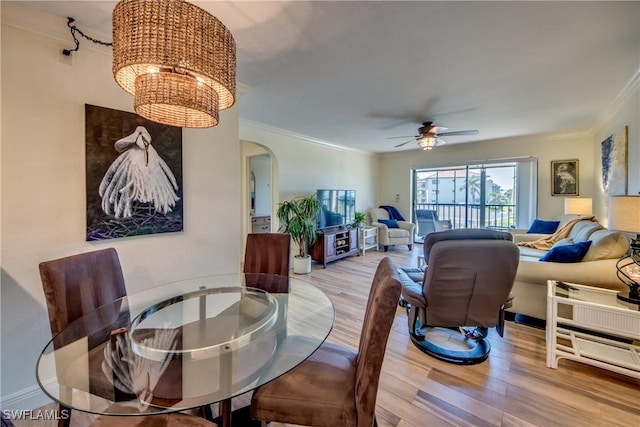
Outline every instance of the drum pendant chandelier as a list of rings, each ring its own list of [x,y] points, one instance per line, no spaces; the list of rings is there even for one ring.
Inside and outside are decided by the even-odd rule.
[[[155,122],[178,127],[201,128],[218,125],[218,111],[231,107],[235,103],[236,79],[236,47],[232,34],[218,19],[199,7],[182,0],[121,0],[113,10],[113,72],[116,82],[126,91],[134,95],[134,108],[137,114]]]

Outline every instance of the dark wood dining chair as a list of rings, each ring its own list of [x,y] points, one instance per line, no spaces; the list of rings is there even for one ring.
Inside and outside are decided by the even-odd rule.
[[[251,417],[264,423],[271,421],[300,425],[334,427],[369,427],[376,424],[375,409],[379,378],[388,339],[395,315],[397,303],[401,290],[397,270],[390,258],[386,257],[378,265],[369,294],[359,345],[357,352],[349,348],[325,342],[312,356],[291,371],[255,390],[252,398]]]
[[[290,250],[291,240],[289,234],[273,233],[250,233],[247,236],[243,270],[247,286],[259,288],[269,292],[288,292],[288,278],[290,274]],[[276,275],[279,277],[269,276],[264,276],[264,274]]]
[[[125,283],[118,255],[113,247],[42,262],[39,265],[40,274],[46,300],[52,336],[56,335],[75,320],[126,295]],[[144,417],[120,417],[100,416],[91,426],[96,427],[115,425],[158,426],[171,427],[176,426],[215,427],[215,424],[197,416],[182,414],[164,414]],[[128,319],[117,319],[123,315],[116,309],[101,311],[101,316],[110,316],[110,319],[96,319],[110,324],[127,326]],[[61,427],[69,427],[72,412],[68,412],[69,417],[60,417],[58,424]],[[91,369],[101,370],[101,359],[89,362]],[[97,384],[98,387],[114,387],[109,384]],[[60,410],[70,411],[61,404]],[[100,355],[102,351],[94,353]]]

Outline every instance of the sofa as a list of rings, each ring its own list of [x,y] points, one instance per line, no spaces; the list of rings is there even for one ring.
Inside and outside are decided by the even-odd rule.
[[[546,305],[547,283],[550,279],[617,290],[626,290],[627,288],[616,276],[616,262],[629,251],[629,238],[620,232],[607,230],[592,217],[577,217],[568,215],[560,218],[559,230],[573,222],[565,238],[557,240],[548,251],[519,245],[520,260],[512,292],[514,296],[513,304],[507,311],[540,319],[546,319]],[[583,258],[576,262],[563,262],[541,261],[540,258],[558,246],[571,245],[591,241]],[[527,233],[522,231],[512,231],[514,243],[532,242],[550,238],[550,234]]]

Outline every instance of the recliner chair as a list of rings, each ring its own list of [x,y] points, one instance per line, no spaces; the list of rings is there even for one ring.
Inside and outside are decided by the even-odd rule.
[[[511,305],[510,292],[514,282],[519,260],[519,252],[510,233],[478,229],[458,229],[428,234],[424,244],[424,257],[427,265],[424,270],[413,268],[400,270],[399,275],[403,286],[402,295],[407,304],[409,328],[412,342],[422,351],[441,360],[459,364],[473,364],[485,361],[490,351],[490,343],[485,339],[488,328],[495,327],[502,337],[504,325],[504,309]]]

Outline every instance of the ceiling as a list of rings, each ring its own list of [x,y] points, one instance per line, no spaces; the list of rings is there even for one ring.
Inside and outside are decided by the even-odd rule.
[[[393,147],[415,136],[421,122],[431,120],[451,131],[477,129],[478,135],[445,137],[449,144],[540,134],[584,132],[590,130],[640,70],[640,1],[536,2],[335,1],[257,1],[192,1],[218,17],[232,32],[237,43],[238,82],[244,90],[238,101],[241,122],[255,123],[358,150],[386,152],[418,148],[413,142],[398,149]],[[113,1],[46,1],[21,3],[58,15],[75,17],[77,26],[87,33],[110,34]],[[405,140],[386,138],[409,135]]]

